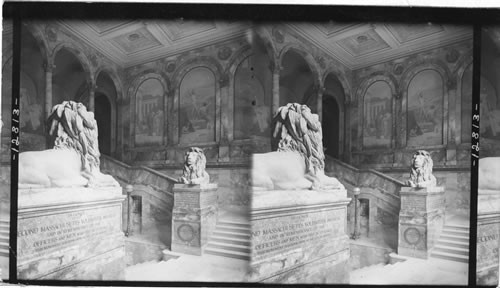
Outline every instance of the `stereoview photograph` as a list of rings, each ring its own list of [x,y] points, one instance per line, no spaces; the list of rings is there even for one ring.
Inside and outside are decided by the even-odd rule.
[[[19,280],[104,280],[218,282],[467,285],[468,278],[469,244],[472,81],[472,27],[433,23],[345,23],[341,22],[261,23],[175,19],[163,20],[121,19],[81,20],[55,19],[24,21],[21,26],[21,152],[19,162],[17,273]]]
[[[500,237],[500,180],[498,176],[500,167],[500,97],[498,93],[499,89],[500,71],[498,66],[500,47],[500,26],[486,26],[482,28],[481,39],[481,58],[480,91],[480,134],[479,141],[481,149],[479,155],[478,192],[477,239],[477,271],[476,284],[499,286],[499,259]]]

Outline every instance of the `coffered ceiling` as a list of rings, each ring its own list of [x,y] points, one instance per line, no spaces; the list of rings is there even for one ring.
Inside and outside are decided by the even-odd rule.
[[[443,25],[427,23],[423,24],[412,24],[366,23],[350,24],[330,22],[331,23],[311,23],[289,24],[290,28],[294,30],[351,69],[356,69],[372,65],[414,53],[461,41],[467,39],[472,41],[472,26]]]
[[[248,23],[241,22],[191,21],[179,19],[170,21],[140,20],[134,21],[104,20],[96,21],[70,20],[58,21],[71,32],[85,41],[122,67],[129,67],[198,48],[199,47],[244,36],[250,27]]]
[[[252,28],[252,24],[243,22],[193,21],[179,19],[170,21],[158,20],[136,21],[112,20],[90,21],[64,20],[59,23],[107,56],[121,66],[128,67],[230,39],[242,37]],[[423,24],[353,23],[342,23],[329,22],[325,23],[282,23],[285,27],[294,31],[351,69],[357,69],[410,54],[467,39],[472,40],[472,28],[465,26],[452,26],[427,23]]]

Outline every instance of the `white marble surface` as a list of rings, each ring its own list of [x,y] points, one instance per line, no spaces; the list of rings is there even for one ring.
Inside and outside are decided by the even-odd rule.
[[[345,189],[337,189],[326,191],[306,190],[282,190],[260,191],[254,191],[252,194],[252,209],[264,209],[284,207],[307,205],[312,205],[336,202],[350,201],[350,198],[347,198],[347,194]]]

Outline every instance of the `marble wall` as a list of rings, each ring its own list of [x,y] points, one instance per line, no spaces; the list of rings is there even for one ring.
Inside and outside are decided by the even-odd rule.
[[[355,97],[356,109],[350,109],[352,165],[377,168],[399,166],[407,166],[409,157],[414,150],[421,149],[431,150],[435,166],[468,165],[470,157],[466,154],[470,148],[470,136],[471,116],[471,98],[472,92],[470,67],[472,62],[472,39],[456,43],[353,71],[353,87],[357,87]]]

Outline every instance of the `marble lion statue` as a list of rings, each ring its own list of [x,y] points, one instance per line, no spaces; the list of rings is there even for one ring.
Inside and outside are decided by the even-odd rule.
[[[206,171],[206,158],[202,149],[195,147],[191,147],[185,154],[185,159],[183,171],[183,175],[179,178],[179,182],[186,184],[208,184],[210,179],[209,175]]]
[[[437,183],[435,176],[432,173],[433,166],[433,162],[430,153],[424,150],[419,150],[414,153],[412,158],[411,165],[410,177],[408,181],[407,180],[407,185],[411,187],[421,188],[430,187],[435,187]]]
[[[324,171],[324,160],[321,123],[317,114],[312,113],[308,106],[295,103],[290,103],[285,106],[280,107],[273,119],[274,130],[272,136],[271,144],[273,152],[261,154],[254,154],[252,158],[252,168],[251,175],[253,188],[257,190],[302,190],[306,189],[319,190],[345,188],[336,178],[325,176]]]
[[[500,167],[500,157],[487,157],[479,160],[478,175],[478,190],[495,190],[500,192],[500,179],[499,175]]]
[[[19,153],[19,188],[66,187],[120,186],[112,176],[100,173],[100,154],[98,146],[98,134],[97,123],[94,117],[94,113],[87,110],[83,104],[72,101],[66,101],[54,106],[48,119],[48,125],[49,135],[55,138],[53,149],[41,151],[34,151]]]

